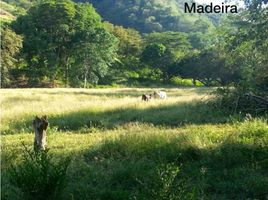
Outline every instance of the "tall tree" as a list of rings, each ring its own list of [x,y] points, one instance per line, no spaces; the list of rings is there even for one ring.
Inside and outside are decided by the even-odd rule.
[[[58,1],[52,0],[50,1],[46,1],[30,8],[26,15],[21,16],[13,23],[13,27],[17,33],[24,35],[24,46],[23,51],[25,54],[29,66],[28,75],[32,81],[37,81],[47,77],[52,82],[56,81],[56,77],[63,77],[67,72],[68,63],[70,55],[71,45],[71,38],[74,33],[74,19],[76,12],[74,3],[68,0],[62,0]]]
[[[146,47],[142,53],[141,58],[141,60],[149,65],[154,69],[159,70],[161,70],[162,74],[162,77],[165,82],[169,81],[170,79],[174,74],[172,70],[172,65],[175,61],[176,59],[174,55],[169,50],[165,45],[157,43],[153,43],[146,46]]]
[[[104,54],[101,47],[104,45],[115,45],[114,38],[111,37],[110,40],[99,40],[99,37],[103,37],[103,35],[110,35],[102,27],[101,19],[92,6],[88,4],[76,4],[69,0],[46,0],[41,3],[34,6],[24,16],[20,16],[13,24],[14,29],[19,33],[24,35],[24,46],[23,51],[26,56],[28,64],[28,76],[34,81],[40,81],[48,78],[52,83],[56,80],[64,81],[66,86],[69,84],[70,78],[76,77],[73,73],[78,66],[75,66],[75,64],[84,62],[89,57],[97,57]],[[101,68],[103,60],[100,59],[91,63],[91,67]],[[85,46],[91,46],[98,44],[100,48],[96,48],[90,51],[85,51]],[[111,56],[109,62],[106,58],[105,60],[108,64],[115,58]],[[83,54],[78,54],[77,52],[81,51],[84,50]],[[103,29],[102,32],[98,30]],[[81,47],[79,50],[79,44]]]
[[[116,37],[119,41],[117,55],[118,53],[118,60],[112,65],[111,70],[109,74],[109,79],[102,80],[103,83],[107,83],[107,81],[116,81],[120,82],[125,81],[133,76],[138,75],[138,70],[142,68],[141,63],[139,59],[140,54],[143,48],[144,42],[142,37],[139,33],[139,32],[133,29],[129,28],[125,28],[121,26],[117,26],[107,22],[105,24],[106,29]]]
[[[237,28],[237,32],[230,31],[225,34],[226,42],[225,49],[227,53],[227,58],[229,62],[233,68],[240,66],[241,76],[241,80],[238,88],[244,92],[248,92],[250,91],[256,93],[264,94],[268,92],[268,56],[267,58],[268,50],[268,7],[263,4],[267,4],[267,0],[246,0],[246,10],[236,17],[233,22]]]
[[[176,32],[165,32],[161,33],[155,33],[147,34],[145,37],[146,43],[149,44],[155,43],[162,44],[177,58],[175,59],[179,59],[183,57],[187,54],[189,53],[192,48],[192,47],[188,39],[188,37],[186,33]]]
[[[115,60],[118,54],[116,54],[118,41],[117,41],[116,37],[111,34],[106,30],[101,22],[100,16],[96,13],[93,7],[89,4],[77,4],[76,7],[77,11],[76,20],[77,22],[75,26],[76,32],[74,36],[73,63],[70,76],[72,85],[74,85],[79,82],[82,83],[83,81],[83,86],[87,87],[88,83],[95,84],[102,78],[107,75],[108,70],[111,65]]]
[[[10,86],[12,79],[12,70],[15,69],[18,62],[18,58],[17,55],[20,51],[22,47],[22,37],[18,35],[10,29],[6,27],[2,29],[1,34],[1,80],[1,85],[2,87],[6,87]]]
[[[75,52],[75,57],[76,57],[72,71],[71,80],[73,84],[83,81],[84,81],[83,87],[87,87],[88,83],[94,84],[98,83],[99,79],[104,77],[107,73],[110,66],[116,58],[117,42],[116,38],[111,34],[107,32],[104,28],[99,28],[90,33],[91,32],[81,32],[78,43],[76,43]]]

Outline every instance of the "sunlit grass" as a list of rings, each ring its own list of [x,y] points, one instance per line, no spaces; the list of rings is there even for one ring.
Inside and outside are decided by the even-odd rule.
[[[47,113],[49,114],[66,112],[84,108],[105,110],[108,109],[115,109],[119,107],[135,107],[142,108],[150,106],[165,105],[178,102],[185,102],[193,100],[199,100],[212,90],[207,88],[177,89],[166,89],[169,97],[167,101],[153,101],[149,104],[141,104],[141,95],[144,93],[152,93],[156,89],[137,89],[127,88],[125,89],[90,89],[86,90],[82,89],[23,89],[1,90],[1,100],[3,109],[2,114],[2,118],[7,119],[14,118],[14,116],[19,116],[33,114],[42,114]]]
[[[94,114],[104,113],[105,116],[101,118],[112,118],[105,114],[105,113],[109,112],[125,110],[124,115],[133,115],[133,113],[128,113],[127,109],[139,111],[152,108],[159,108],[167,106],[178,105],[182,103],[191,103],[202,98],[208,98],[210,89],[206,88],[178,89],[167,89],[168,99],[164,101],[158,100],[153,100],[147,103],[141,101],[141,95],[144,93],[151,93],[156,89],[135,89],[128,88],[124,89],[91,89],[87,90],[81,89],[24,89],[1,90],[2,113],[2,125],[1,129],[3,132],[10,131],[13,127],[14,124],[19,124],[19,132],[25,132],[30,125],[29,121],[36,115],[48,115],[49,117],[60,118],[56,121],[63,121],[59,124],[62,124],[65,117],[61,116],[69,116],[73,113],[79,113],[74,117],[84,117],[81,122],[86,124],[85,117],[90,117],[94,119]],[[118,112],[111,117],[117,117],[121,118],[121,116],[113,116],[116,115],[120,115],[123,113]],[[180,111],[169,109],[173,112],[177,112],[181,115]],[[86,113],[91,112],[90,116],[86,115]],[[23,123],[22,123],[28,120],[28,124]],[[76,119],[71,118],[75,121]],[[101,121],[101,119],[96,119]]]

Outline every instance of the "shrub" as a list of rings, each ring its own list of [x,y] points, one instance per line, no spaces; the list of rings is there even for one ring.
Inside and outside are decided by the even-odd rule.
[[[33,199],[43,200],[50,199],[56,199],[62,189],[63,189],[66,177],[67,168],[70,162],[70,158],[66,158],[55,163],[52,160],[51,154],[49,156],[48,150],[42,151],[34,151],[27,149],[24,145],[23,156],[23,160],[20,164],[16,166],[12,166],[9,173],[10,182],[21,190],[25,198],[30,200]]]
[[[216,95],[216,100],[214,103],[215,106],[222,109],[223,108],[229,110],[233,112],[239,112],[255,114],[267,114],[268,108],[268,97],[255,95],[254,93],[243,90],[232,88],[218,88],[216,92],[214,92],[214,95]]]
[[[158,167],[157,167],[155,176],[153,181],[148,183],[149,182],[143,182],[138,180],[145,190],[142,193],[146,194],[145,197],[141,197],[140,199],[164,200],[179,200],[188,199],[186,200],[196,199],[197,191],[195,188],[190,188],[186,180],[180,179],[179,180],[178,175],[180,171],[179,167],[172,163],[170,164],[162,164]]]

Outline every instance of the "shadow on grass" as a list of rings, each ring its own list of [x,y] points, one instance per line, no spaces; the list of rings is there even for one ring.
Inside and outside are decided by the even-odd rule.
[[[157,136],[145,139],[144,136],[127,136],[111,141],[107,141],[102,145],[90,150],[84,151],[79,159],[75,161],[73,167],[70,171],[70,183],[66,189],[66,194],[72,194],[75,199],[114,199],[118,200],[129,199],[169,199],[174,195],[182,198],[173,198],[176,199],[266,199],[268,196],[268,178],[267,167],[268,147],[263,147],[256,145],[242,143],[243,137],[238,138],[228,139],[215,148],[199,148],[186,142],[183,136],[168,140]],[[179,170],[173,181],[173,171],[163,166],[171,165],[178,167]]]
[[[238,129],[231,133],[220,132],[214,131],[218,136],[214,138],[210,135],[203,134],[203,130],[193,133],[189,131],[176,134],[155,133],[145,134],[138,132],[138,133],[122,135],[115,138],[108,138],[95,146],[88,147],[75,154],[67,172],[68,179],[68,183],[64,190],[60,199],[70,200],[74,199],[81,200],[87,199],[110,200],[115,200],[136,199],[143,200],[198,199],[267,199],[268,195],[268,173],[267,169],[268,165],[268,159],[267,121],[260,121],[258,122],[248,120],[239,124]],[[21,198],[15,198],[14,193],[10,188],[6,177],[4,177],[5,184],[1,194],[9,200],[23,199]],[[62,152],[61,157],[66,155]]]
[[[91,129],[111,129],[131,122],[140,123],[148,123],[157,126],[161,126],[178,127],[189,124],[212,124],[227,123],[230,119],[229,115],[220,110],[214,110],[204,103],[198,102],[194,102],[190,103],[183,103],[146,108],[142,109],[138,108],[119,108],[114,110],[106,111],[82,110],[65,114],[61,114],[52,116],[48,116],[50,125],[50,128],[65,131],[75,131]],[[9,131],[3,131],[4,134],[18,133],[22,130],[32,132],[32,119],[26,119],[25,121],[10,123],[9,127]]]

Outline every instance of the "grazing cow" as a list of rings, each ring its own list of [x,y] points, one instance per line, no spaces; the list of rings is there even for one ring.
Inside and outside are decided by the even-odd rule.
[[[47,116],[43,116],[40,118],[36,116],[34,120],[33,121],[33,126],[35,134],[34,141],[34,150],[45,150],[46,144],[46,130],[48,126]]]
[[[155,91],[153,95],[154,95],[154,98],[165,99],[167,98],[167,96],[166,92],[162,91]]]
[[[142,101],[149,101],[151,99],[152,95],[151,94],[147,95],[149,94],[143,94],[142,97]]]

